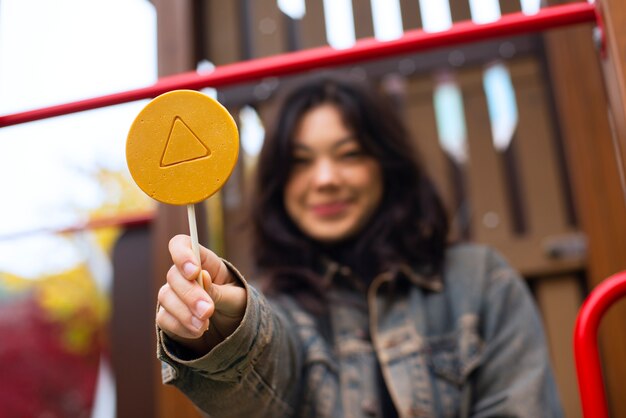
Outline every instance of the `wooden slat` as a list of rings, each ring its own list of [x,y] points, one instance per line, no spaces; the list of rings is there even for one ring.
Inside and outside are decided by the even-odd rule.
[[[457,22],[471,19],[471,13],[469,5],[469,0],[449,0],[450,8],[451,13],[453,22]]]
[[[497,153],[492,144],[492,137],[486,99],[482,87],[482,69],[467,71],[459,77],[463,95],[467,126],[469,155],[468,170],[468,193],[471,203],[471,226],[472,236],[475,241],[486,243],[505,242],[511,239],[512,227],[509,205],[506,194],[506,185],[503,178],[502,156]]]
[[[605,95],[601,70],[591,38],[591,29],[588,25],[550,32],[544,35],[551,80],[554,91],[559,125],[563,136],[573,188],[575,201],[582,228],[588,238],[589,245],[588,274],[588,284],[591,289],[608,276],[626,268],[626,214],[611,135],[611,130],[607,117],[607,99]],[[600,337],[612,416],[626,416],[626,399],[623,395],[623,382],[626,377],[626,363],[623,359],[626,348],[626,331],[623,320],[626,315],[626,305],[621,301],[603,320]]]
[[[175,2],[164,0],[153,0],[157,14],[157,25],[158,29],[157,33],[158,57],[158,72],[160,76],[175,74],[179,72],[187,71],[191,69],[195,69],[196,64],[194,55],[195,35],[193,31],[193,13],[192,0],[183,0]]]
[[[155,368],[154,315],[156,292],[151,280],[152,250],[150,243],[151,231],[147,228],[138,228],[125,231],[116,243],[113,254],[113,270],[114,278],[112,294],[113,311],[110,324],[112,365],[115,379],[116,403],[116,417],[154,417],[157,409],[156,400],[157,387],[151,383],[160,380],[160,372]]]
[[[428,76],[416,77],[407,79],[406,107],[405,108],[404,119],[413,138],[416,142],[416,146],[421,160],[425,165],[428,172],[433,179],[449,211],[453,211],[452,185],[450,177],[448,158],[439,144],[433,100],[434,80]]]
[[[602,62],[605,90],[608,95],[609,111],[613,138],[613,162],[607,160],[605,164],[617,166],[621,190],[613,190],[605,204],[611,207],[612,214],[618,218],[607,219],[618,235],[615,240],[608,242],[611,262],[602,268],[611,274],[626,268],[626,207],[625,202],[626,194],[626,53],[626,4],[621,0],[601,0],[598,5],[602,17],[606,48],[606,55]],[[623,396],[623,383],[626,378],[626,363],[622,360],[626,349],[626,330],[623,325],[626,314],[626,301],[621,300],[606,316],[601,327],[601,338],[605,360],[605,369],[610,389],[609,398],[611,402],[613,416],[626,416],[626,400]],[[598,275],[593,282],[597,283]],[[602,270],[598,264],[598,270]]]
[[[527,234],[543,236],[542,235],[568,232],[564,186],[559,175],[555,145],[553,135],[555,131],[553,127],[543,84],[537,60],[532,59],[514,61],[508,65],[515,90],[519,117],[515,146],[519,156],[522,192],[524,196],[528,229]]]
[[[574,324],[582,298],[579,282],[577,276],[558,276],[556,277],[545,277],[533,283],[536,298],[541,311],[551,352],[551,359],[563,408],[567,418],[577,418],[582,417],[575,370],[572,345]]]
[[[602,62],[605,84],[608,95],[614,130],[614,137],[616,144],[616,158],[621,159],[621,165],[626,171],[626,52],[626,9],[626,5],[623,0],[601,0],[598,5],[603,19],[606,50],[605,58]],[[626,190],[624,190],[625,198],[626,200]]]
[[[303,49],[311,48],[319,46],[327,45],[327,40],[326,36],[323,6],[323,2],[320,0],[306,0],[306,13],[300,23],[301,35],[301,44]]]
[[[374,36],[373,20],[370,0],[352,0],[353,12],[354,17],[355,35],[357,39],[365,38]]]
[[[239,5],[242,3],[238,1],[227,1],[211,0],[205,2],[203,22],[204,44],[207,49],[203,55],[217,66],[231,63],[239,61],[243,59],[241,48],[242,44],[242,34],[240,30],[240,14]]]
[[[419,1],[417,0],[400,0],[401,14],[402,12],[403,27],[405,31],[422,27],[422,24],[420,16]]]
[[[257,58],[283,53],[287,51],[287,46],[286,17],[278,8],[276,0],[255,0],[249,2],[251,23],[250,31],[252,48],[252,57]]]
[[[521,1],[519,0],[500,0],[499,5],[500,3],[500,8],[501,12],[503,15],[505,14],[517,12],[521,11]]]

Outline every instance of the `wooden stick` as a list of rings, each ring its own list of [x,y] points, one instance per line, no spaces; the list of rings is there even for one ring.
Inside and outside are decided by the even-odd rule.
[[[188,219],[191,239],[192,241],[192,249],[198,264],[202,270],[200,252],[198,237],[196,219],[195,212],[195,208],[194,204],[187,205]],[[203,288],[202,273],[200,272],[197,279],[198,284]]]

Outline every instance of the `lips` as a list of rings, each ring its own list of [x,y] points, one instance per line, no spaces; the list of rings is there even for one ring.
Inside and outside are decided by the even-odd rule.
[[[340,201],[336,202],[332,202],[320,204],[311,205],[310,208],[313,213],[317,216],[327,218],[334,217],[338,216],[342,214],[346,211],[350,204],[348,201]]]

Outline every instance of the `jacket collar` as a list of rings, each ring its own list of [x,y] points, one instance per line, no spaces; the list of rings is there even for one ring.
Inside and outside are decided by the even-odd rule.
[[[415,269],[404,263],[397,264],[396,277],[400,276],[401,277],[409,280],[413,284],[418,287],[435,292],[441,292],[444,286],[442,278],[440,274],[438,274],[428,277],[419,273]]]
[[[397,263],[387,270],[379,273],[374,280],[383,275],[390,277],[390,281],[407,280],[415,286],[434,292],[441,292],[444,287],[443,281],[441,275],[426,276],[418,272],[406,263]],[[340,264],[334,261],[328,260],[324,260],[325,271],[323,278],[324,287],[329,288],[338,281],[360,291],[367,292],[367,285],[357,278],[349,267]]]

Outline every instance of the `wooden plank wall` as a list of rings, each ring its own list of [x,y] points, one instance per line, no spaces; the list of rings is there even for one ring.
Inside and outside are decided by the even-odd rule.
[[[543,243],[550,239],[577,236],[578,232],[568,219],[565,186],[557,163],[553,124],[549,116],[546,87],[537,58],[528,57],[514,60],[507,63],[516,92],[519,112],[519,126],[507,156],[495,150],[492,141],[486,98],[483,89],[483,67],[455,71],[454,76],[462,92],[467,129],[468,162],[457,168],[462,174],[465,202],[455,201],[452,192],[454,180],[452,166],[456,164],[445,155],[438,143],[433,104],[433,93],[437,80],[429,75],[411,78],[408,82],[405,113],[411,130],[417,140],[419,149],[443,193],[453,219],[457,209],[470,206],[469,227],[470,239],[495,246],[528,278],[537,298],[544,320],[560,391],[568,417],[580,416],[571,344],[573,324],[582,296],[580,277],[576,274],[583,268],[583,260],[579,257],[560,259],[551,257],[544,249]],[[522,233],[515,230],[511,208],[510,185],[505,173],[512,158],[516,160],[517,174],[524,207],[525,229]]]
[[[611,119],[613,124],[616,153],[621,160],[622,171],[626,164],[626,7],[623,1],[617,0],[604,0],[599,2],[599,13],[603,22],[604,52],[601,60],[604,77],[605,85],[609,100]],[[626,189],[626,181],[622,176],[622,187]]]
[[[609,119],[615,160],[612,165],[617,168],[620,179],[621,190],[614,189],[610,198],[610,203],[614,208],[617,219],[613,225],[617,232],[615,245],[611,249],[611,264],[606,266],[606,271],[610,274],[626,269],[626,200],[626,3],[618,0],[606,0],[598,2],[603,23],[604,49],[601,59],[605,89],[607,93],[609,105]],[[623,396],[622,383],[626,374],[626,366],[623,360],[626,349],[626,328],[623,323],[626,316],[626,301],[621,301],[612,308],[603,323],[601,329],[606,374],[609,385],[613,416],[626,416],[626,400]],[[607,276],[594,276],[593,284],[599,283],[598,278]]]
[[[609,56],[604,62],[592,40],[592,25],[586,25],[554,31],[545,34],[547,66],[550,81],[553,87],[557,118],[563,137],[581,227],[587,237],[589,250],[586,273],[587,286],[590,290],[610,275],[626,268],[626,212],[619,160],[620,149],[615,147],[621,140],[615,122],[626,123],[614,105],[607,109],[609,97],[619,95],[624,100],[624,95],[617,90],[617,85],[625,81],[623,67],[616,66],[609,70],[612,62],[624,62],[623,48],[619,53],[619,42],[623,42],[623,36],[616,36],[625,26],[615,25],[626,14],[626,5],[622,2],[608,2],[612,12],[608,17],[614,24],[609,29]],[[626,375],[626,365],[623,360],[626,352],[626,329],[623,324],[626,313],[626,301],[621,301],[611,308],[603,320],[600,329],[599,341],[602,354],[611,416],[626,417],[626,399],[623,395],[623,382]],[[612,128],[610,114],[615,124]]]
[[[591,283],[618,263],[602,263],[603,250],[623,239],[626,234],[608,230],[609,219],[622,227],[626,217],[616,221],[619,207],[607,213],[598,201],[599,197],[614,202],[618,187],[616,167],[606,162],[613,157],[605,138],[610,138],[604,97],[595,90],[601,80],[598,72],[587,73],[595,58],[584,49],[589,33],[579,32],[570,39],[571,32],[545,35],[547,64],[540,49],[534,56],[516,57],[502,64],[508,68],[515,89],[520,121],[510,149],[499,153],[493,147],[482,77],[485,66],[445,68],[447,75],[456,81],[462,92],[468,136],[469,161],[461,165],[452,161],[439,146],[433,104],[433,93],[439,80],[441,68],[408,76],[397,75],[405,88],[401,98],[410,130],[418,140],[419,150],[442,193],[452,216],[463,206],[469,209],[466,226],[459,226],[458,236],[492,245],[499,249],[529,281],[543,316],[560,392],[568,418],[581,416],[572,357],[571,337],[574,319],[585,291],[584,278],[592,277]],[[309,48],[326,44],[322,1],[306,0],[307,13],[301,21],[291,21],[279,11],[274,0],[200,1],[185,0],[178,2],[155,0],[159,21],[159,62],[160,76],[193,69],[199,60],[208,59],[216,65],[281,53],[296,47]],[[219,249],[245,272],[252,272],[245,228],[248,168],[253,162],[243,158],[219,197],[219,204],[207,207],[208,223],[224,220],[224,235],[208,243]],[[166,245],[170,236],[187,230],[185,213],[172,208],[160,208],[155,231],[155,286],[160,287],[168,267]],[[170,388],[163,387],[158,379],[157,416],[189,418],[200,416],[186,399]],[[587,277],[586,260],[579,252],[570,257],[556,257],[547,250],[551,242],[575,243],[581,238],[589,238],[592,275]],[[266,120],[273,111],[272,93],[278,81],[265,79],[251,90],[250,102]],[[353,0],[357,37],[372,36],[373,30],[369,1]],[[422,26],[417,0],[401,0],[405,30]],[[470,19],[470,12],[467,0],[449,0],[454,21]],[[618,355],[611,347],[624,347],[605,337],[605,353],[611,365]],[[626,375],[626,371],[617,367],[608,373],[612,386]],[[502,13],[519,11],[519,2],[502,0]],[[591,184],[586,177],[600,169],[602,185]],[[589,98],[593,97],[597,112],[584,114]],[[589,137],[603,138],[600,149],[590,144]],[[613,395],[614,410],[623,411],[619,398]],[[574,211],[569,191],[571,179],[574,190]],[[580,92],[572,92],[571,83],[581,86]],[[563,167],[564,149],[570,167]],[[609,326],[613,333],[618,325],[616,319]],[[599,224],[604,228],[600,234],[594,228]],[[240,108],[230,107],[236,117]],[[572,120],[569,112],[581,116]],[[617,1],[608,3],[615,9]]]
[[[154,312],[156,293],[151,281],[152,253],[151,228],[143,227],[126,230],[117,240],[113,255],[114,279],[112,293],[112,316],[109,326],[111,337],[111,359],[115,378],[116,418],[133,417],[155,417],[158,407],[154,401],[160,388],[154,384],[158,379],[159,373],[154,360]]]

